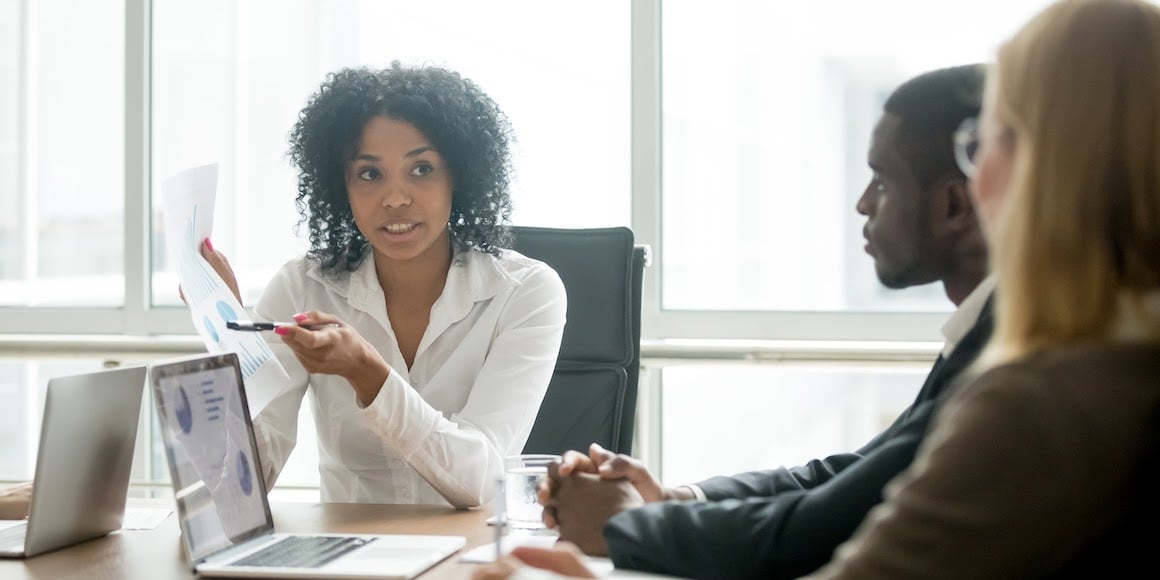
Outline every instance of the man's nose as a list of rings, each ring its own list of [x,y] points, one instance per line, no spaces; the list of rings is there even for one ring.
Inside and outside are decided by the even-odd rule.
[[[857,201],[855,207],[857,213],[866,216],[870,216],[874,204],[870,198],[871,198],[873,194],[872,190],[874,185],[870,184],[864,191]]]

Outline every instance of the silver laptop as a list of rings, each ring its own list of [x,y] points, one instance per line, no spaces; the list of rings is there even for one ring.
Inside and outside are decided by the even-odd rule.
[[[50,379],[48,383],[28,521],[0,530],[0,557],[29,557],[105,535],[122,527],[146,373],[144,365]]]
[[[183,542],[194,571],[206,577],[413,578],[466,545],[464,536],[398,535],[275,534],[237,355],[226,352],[152,364],[150,379],[174,489]]]

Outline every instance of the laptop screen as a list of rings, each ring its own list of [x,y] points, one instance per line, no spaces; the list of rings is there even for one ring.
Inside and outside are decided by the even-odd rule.
[[[213,553],[273,528],[257,453],[237,356],[231,352],[156,364],[151,369],[150,380],[173,485],[183,537],[191,560],[195,563]]]

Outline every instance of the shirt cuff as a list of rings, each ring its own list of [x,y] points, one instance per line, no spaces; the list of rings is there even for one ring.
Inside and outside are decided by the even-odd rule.
[[[698,485],[694,484],[690,484],[683,486],[691,491],[697,501],[707,501],[707,497],[703,490]]]

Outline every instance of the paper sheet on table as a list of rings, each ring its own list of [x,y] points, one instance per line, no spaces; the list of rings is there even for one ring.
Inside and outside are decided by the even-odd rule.
[[[185,170],[161,184],[167,256],[176,271],[195,326],[209,353],[233,352],[238,355],[246,387],[251,415],[256,415],[289,381],[289,377],[259,333],[233,331],[226,328],[226,321],[250,318],[222,279],[200,254],[199,248],[203,240],[210,237],[212,230],[218,170],[216,163]]]
[[[150,530],[154,529],[164,521],[173,511],[167,508],[135,508],[129,507],[125,512],[121,530]]]

